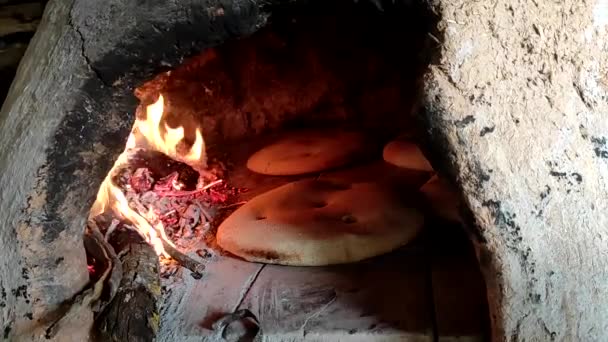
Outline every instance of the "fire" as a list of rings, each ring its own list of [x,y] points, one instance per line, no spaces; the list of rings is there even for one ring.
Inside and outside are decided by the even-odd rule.
[[[115,200],[112,207],[114,211],[125,219],[131,222],[136,226],[138,231],[146,240],[146,241],[152,245],[158,255],[168,256],[165,251],[163,245],[163,241],[159,235],[159,233],[164,236],[164,227],[161,227],[162,233],[156,229],[143,217],[130,208],[128,201],[120,189],[113,185],[110,190]]]
[[[168,256],[164,248],[164,243],[170,243],[166,236],[161,222],[157,227],[153,227],[147,220],[130,207],[127,198],[119,187],[113,184],[110,177],[115,169],[126,162],[127,158],[128,149],[119,156],[114,166],[102,183],[96,199],[91,209],[89,217],[93,218],[105,212],[110,211],[114,214],[132,223],[136,228],[138,233],[152,246],[158,255]]]
[[[195,136],[195,140],[189,151],[183,156],[177,151],[177,147],[184,137],[184,128],[181,126],[177,128],[171,128],[165,122],[163,126],[166,132],[163,136],[160,129],[161,123],[164,113],[164,99],[161,94],[157,101],[146,108],[146,119],[137,119],[135,126],[139,132],[144,137],[151,148],[190,165],[195,166],[203,163],[205,144],[200,129],[196,127]]]
[[[128,164],[128,156],[137,146],[137,139],[135,135],[139,133],[145,138],[149,148],[165,154],[175,159],[186,163],[192,166],[200,166],[205,154],[205,144],[200,129],[196,128],[196,138],[194,143],[186,154],[179,154],[176,147],[184,137],[184,127],[172,128],[165,123],[164,127],[166,132],[164,136],[159,129],[164,112],[164,99],[162,94],[154,104],[147,106],[147,116],[145,120],[137,119],[127,141],[126,148],[117,160],[100,187],[96,200],[91,209],[89,218],[93,218],[105,212],[111,212],[135,225],[138,232],[146,241],[152,245],[158,255],[169,256],[165,248],[176,247],[166,235],[163,224],[158,218],[151,208],[146,213],[141,210],[136,210],[129,205],[129,201],[121,189],[112,182],[112,175],[123,165]]]

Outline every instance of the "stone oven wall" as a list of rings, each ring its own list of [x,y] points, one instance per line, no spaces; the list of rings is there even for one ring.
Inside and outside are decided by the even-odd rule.
[[[228,42],[187,60],[176,69],[161,74],[136,89],[135,93],[141,102],[137,114],[145,118],[145,107],[157,100],[159,93],[164,95],[167,121],[170,126],[185,126],[187,136],[193,140],[195,127],[202,127],[206,144],[240,139],[285,127],[295,128],[310,125],[344,125],[358,127],[372,133],[376,131],[390,138],[414,121],[411,114],[419,94],[419,80],[425,68],[428,57],[425,47],[430,20],[403,6],[388,14],[373,10],[374,6],[344,7],[338,2],[331,4],[296,5],[274,12],[271,23],[250,37]]]
[[[439,156],[444,158],[442,170],[448,171],[460,186],[472,213],[476,232],[473,236],[479,248],[478,258],[485,275],[492,315],[494,337],[498,340],[581,341],[604,340],[608,338],[608,174],[608,36],[608,2],[604,0],[582,2],[575,0],[552,2],[494,0],[481,2],[432,1],[442,18],[437,28],[443,33],[439,60],[425,77],[425,117]]]
[[[471,233],[488,288],[495,341],[560,340],[608,340],[608,218],[608,164],[607,5],[606,0],[545,2],[500,0],[472,1],[428,0],[428,6],[440,19],[434,34],[434,61],[424,78],[423,112],[419,113],[435,151],[434,166],[458,184],[468,204]],[[87,272],[81,238],[87,214],[100,183],[124,145],[137,103],[132,90],[159,72],[179,65],[184,59],[232,38],[246,36],[265,25],[273,1],[228,1],[133,2],[80,0],[51,0],[39,29],[26,53],[0,115],[0,245],[0,334],[7,340],[42,340],[54,331],[47,329],[62,307],[86,285]],[[91,308],[80,302],[67,317],[74,331],[61,331],[78,341],[92,318]]]

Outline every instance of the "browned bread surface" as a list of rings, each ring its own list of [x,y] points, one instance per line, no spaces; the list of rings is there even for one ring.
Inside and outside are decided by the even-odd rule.
[[[361,134],[353,132],[329,130],[325,131],[306,131],[292,132],[287,136],[263,148],[251,156],[247,163],[247,167],[252,171],[263,174],[281,176],[306,174],[325,170],[345,165],[357,158],[360,151],[364,148],[365,140]]]
[[[375,183],[348,183],[336,181],[308,179],[287,184],[258,196],[236,211],[222,223],[218,230],[217,241],[222,248],[249,261],[303,266],[326,265],[354,262],[389,252],[408,243],[418,234],[423,224],[423,216],[415,209],[405,204],[387,188]]]

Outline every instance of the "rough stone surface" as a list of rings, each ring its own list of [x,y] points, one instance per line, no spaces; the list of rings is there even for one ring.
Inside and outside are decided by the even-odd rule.
[[[230,38],[249,35],[267,20],[255,3],[243,1],[181,1],[177,3],[144,3],[133,4],[120,1],[56,0],[48,4],[39,29],[26,52],[0,114],[0,213],[0,302],[0,338],[12,340],[30,340],[44,339],[45,329],[61,304],[83,289],[88,279],[82,236],[88,212],[103,178],[122,149],[133,120],[136,102],[132,89],[162,70],[178,65],[184,57]],[[209,9],[223,7],[221,16]],[[83,321],[81,331],[87,328],[88,317]]]
[[[487,282],[495,341],[568,340],[596,341],[608,340],[608,153],[607,0],[565,0],[557,2],[526,0],[451,1],[428,0],[441,19],[434,35],[439,42],[435,60],[424,80],[425,119],[435,151],[434,166],[458,184],[468,205],[479,259]],[[0,321],[0,339],[31,341],[44,338],[44,330],[35,336],[22,335],[44,325],[49,312],[81,290],[88,280],[81,238],[86,216],[101,181],[123,146],[137,105],[131,90],[160,71],[179,65],[183,58],[231,38],[249,35],[265,23],[267,16],[259,2],[242,0],[158,2],[140,2],[80,0],[51,0],[38,31],[26,53],[0,115]]]
[[[472,212],[477,230],[478,256],[486,279],[493,324],[493,336],[495,340],[582,341],[608,340],[608,118],[608,1],[558,1],[494,0],[490,1],[433,1],[434,10],[442,16],[438,28],[441,35],[440,58],[430,69],[425,79],[426,119],[437,150],[443,158],[438,161],[459,185]]]

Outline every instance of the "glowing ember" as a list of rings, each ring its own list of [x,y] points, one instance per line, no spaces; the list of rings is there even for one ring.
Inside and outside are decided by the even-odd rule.
[[[173,158],[184,162],[190,165],[195,165],[204,164],[205,152],[205,144],[200,129],[196,127],[195,136],[195,140],[190,149],[186,154],[179,154],[177,147],[184,137],[184,127],[173,128],[169,127],[165,122],[163,126],[166,132],[163,136],[160,129],[161,123],[164,113],[164,99],[161,94],[158,99],[154,104],[148,105],[146,111],[147,115],[145,120],[138,119],[135,124],[139,133],[144,136],[147,142],[152,149],[163,153]]]
[[[177,146],[184,137],[184,127],[170,128],[166,123],[164,124],[165,134],[161,134],[160,127],[164,112],[164,99],[161,94],[157,102],[147,107],[147,116],[145,120],[137,120],[127,142],[126,150],[121,154],[101,186],[94,204],[90,213],[91,218],[110,211],[135,225],[138,233],[149,243],[153,246],[158,255],[169,256],[166,249],[175,250],[175,245],[170,241],[165,232],[162,216],[155,212],[152,206],[143,206],[140,202],[131,203],[121,188],[112,182],[112,177],[121,166],[128,165],[129,155],[133,155],[137,144],[136,134],[141,134],[146,140],[148,148],[190,165],[201,165],[201,161],[205,156],[205,145],[199,128],[196,129],[196,139],[188,152],[184,154],[178,153]],[[177,174],[169,176],[167,189],[158,192],[160,196],[179,196],[190,199],[218,183],[208,185],[192,191],[181,191],[181,186],[177,181]],[[139,190],[147,190],[151,187],[153,179],[143,173],[138,175],[137,184],[129,184]]]
[[[130,208],[128,201],[121,189],[112,183],[109,175],[103,182],[98,193],[97,198],[90,212],[90,217],[93,218],[109,210],[120,217],[129,221],[135,225],[139,234],[149,243],[153,246],[157,254],[167,256],[163,246],[163,242],[161,238],[164,234],[164,227],[161,226],[156,229],[143,217],[134,210]],[[123,163],[126,160],[125,151],[118,159],[112,170]],[[111,175],[112,171],[109,174]]]
[[[128,201],[120,189],[114,186],[112,186],[111,191],[115,200],[113,204],[113,208],[115,212],[131,222],[137,227],[138,231],[142,234],[146,241],[152,245],[158,255],[162,255],[168,258],[168,255],[165,250],[161,238],[165,239],[168,244],[169,242],[165,235],[164,228],[161,223],[155,228],[143,217],[130,208]],[[149,212],[147,216],[152,216]]]

